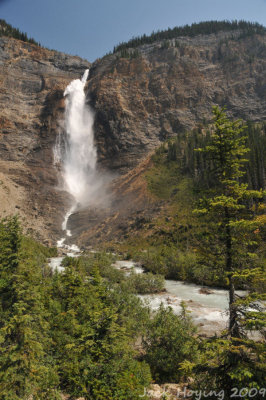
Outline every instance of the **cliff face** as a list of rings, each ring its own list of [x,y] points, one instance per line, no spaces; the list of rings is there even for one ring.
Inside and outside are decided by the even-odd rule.
[[[55,237],[62,221],[67,194],[57,189],[58,185],[58,176],[53,164],[53,148],[64,109],[63,92],[68,83],[75,78],[79,78],[90,64],[84,60],[46,49],[11,38],[0,38],[0,195],[1,199],[0,210],[1,216],[18,213],[24,218],[23,224],[28,232],[33,233],[42,240],[51,237]]]
[[[266,37],[261,35],[241,37],[241,32],[208,35],[200,35],[193,38],[183,37],[142,46],[123,57],[119,52],[96,61],[91,67],[89,79],[86,88],[88,101],[95,111],[95,137],[98,153],[98,167],[127,175],[117,179],[111,187],[112,196],[109,209],[104,211],[84,210],[71,218],[71,226],[80,243],[92,243],[96,236],[101,240],[110,239],[115,231],[118,238],[127,232],[128,220],[133,227],[136,215],[144,216],[153,209],[157,212],[158,205],[148,204],[149,200],[145,187],[145,179],[138,178],[139,170],[144,171],[147,164],[137,165],[165,139],[196,126],[200,122],[211,120],[211,107],[216,104],[225,105],[232,116],[254,121],[266,120],[265,98],[266,88]],[[59,181],[58,171],[53,164],[53,148],[63,115],[64,109],[63,91],[72,79],[79,78],[90,65],[87,61],[9,38],[0,38],[0,194],[1,198],[0,211],[1,216],[18,212],[25,218],[24,227],[41,239],[49,238],[53,241],[60,236],[60,227],[69,199],[66,193],[58,189]],[[136,167],[132,176],[129,171]]]
[[[109,207],[84,209],[76,212],[69,218],[68,224],[72,233],[71,241],[75,240],[79,246],[83,247],[99,245],[108,242],[116,242],[137,234],[146,222],[151,222],[154,216],[159,214],[164,207],[164,204],[156,199],[150,193],[148,189],[145,174],[152,164],[150,157],[138,164],[138,166],[132,169],[127,173],[113,180],[107,192],[109,203]]]
[[[186,37],[142,46],[123,57],[119,53],[107,56],[92,65],[88,89],[88,99],[95,111],[95,131],[100,166],[109,170],[118,170],[120,174],[126,172],[127,174],[116,180],[111,187],[112,201],[110,208],[104,211],[84,210],[73,215],[70,222],[75,238],[81,245],[85,245],[121,239],[136,234],[143,224],[163,211],[164,206],[150,197],[146,189],[145,172],[149,165],[148,161],[138,165],[141,159],[146,158],[148,153],[156,148],[162,141],[183,131],[192,129],[200,122],[210,121],[212,117],[211,111],[212,105],[226,106],[232,117],[255,121],[266,120],[266,78],[265,74],[266,64],[266,37],[258,35],[247,37],[241,37],[241,32],[208,35],[191,38]]]
[[[167,138],[183,130],[192,129],[198,122],[211,119],[211,107],[216,104],[226,105],[232,116],[255,121],[264,120],[266,116],[265,98],[266,80],[265,74],[266,64],[266,37],[258,35],[241,38],[241,32],[207,35],[200,35],[193,38],[185,37],[138,47],[137,54],[132,49],[132,55],[125,59],[119,53],[105,57],[94,64],[91,70],[91,77],[88,87],[88,96],[96,113],[95,129],[100,162],[107,168],[125,171],[136,165],[141,158]]]

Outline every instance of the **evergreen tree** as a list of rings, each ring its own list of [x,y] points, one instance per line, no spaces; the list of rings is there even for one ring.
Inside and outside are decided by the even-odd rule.
[[[260,218],[254,217],[254,211],[259,208],[257,200],[262,199],[264,192],[248,189],[248,184],[240,183],[240,178],[245,174],[244,169],[244,163],[247,162],[245,156],[249,150],[245,145],[246,137],[241,134],[244,128],[242,122],[238,120],[231,122],[226,115],[223,109],[214,106],[213,110],[215,130],[212,134],[210,143],[204,148],[197,149],[197,151],[207,153],[213,163],[213,170],[210,172],[216,177],[216,184],[210,191],[207,197],[203,198],[200,206],[195,212],[201,215],[207,215],[211,220],[215,221],[217,228],[216,235],[220,244],[223,248],[222,256],[224,261],[222,266],[228,277],[229,289],[229,332],[232,337],[240,337],[240,325],[236,302],[235,285],[235,281],[243,269],[250,264],[253,265],[253,258],[257,256],[252,251],[258,240],[254,232],[258,229],[262,222]]]
[[[160,40],[165,42],[163,47],[167,48],[166,40],[170,46],[169,40],[184,36],[193,37],[200,34],[209,34],[218,33],[222,31],[226,32],[231,31],[241,31],[239,38],[259,34],[264,35],[266,32],[266,28],[258,23],[248,22],[242,20],[238,21],[217,21],[205,21],[198,23],[194,23],[191,25],[187,25],[179,27],[169,28],[167,30],[154,32],[150,35],[145,34],[138,37],[134,37],[127,42],[123,42],[116,46],[114,48],[113,52],[123,51],[129,48],[135,48],[144,44],[149,44]],[[174,40],[172,45],[176,46],[176,40]]]
[[[13,27],[4,20],[2,19],[0,19],[0,37],[3,36],[12,37],[16,39],[21,40],[25,42],[27,42],[40,46],[40,44],[36,42],[33,38],[28,38],[28,37],[27,33],[20,32],[20,30],[16,28]]]
[[[89,400],[136,399],[138,395],[143,393],[144,386],[148,385],[150,380],[149,368],[145,363],[141,363],[134,359],[134,353],[129,336],[124,326],[119,324],[119,317],[115,305],[111,303],[105,286],[97,268],[93,269],[89,277],[76,260],[68,260],[64,272],[54,278],[53,298],[57,301],[53,304],[54,310],[53,334],[56,350],[56,357],[58,361],[58,367],[61,372],[61,387],[63,391],[76,397],[81,396]]]
[[[265,376],[265,345],[260,339],[253,341],[247,336],[247,331],[255,330],[263,334],[266,322],[261,301],[265,300],[265,285],[265,272],[260,259],[255,252],[262,237],[265,218],[262,214],[264,207],[262,203],[263,191],[248,189],[248,184],[241,183],[241,178],[245,172],[244,167],[248,150],[244,143],[246,139],[242,134],[244,127],[241,121],[230,121],[222,108],[214,107],[213,111],[215,128],[211,136],[210,143],[197,151],[206,153],[213,161],[213,168],[210,172],[216,177],[216,183],[209,191],[205,193],[206,197],[201,199],[200,207],[195,212],[199,215],[204,215],[205,223],[212,221],[211,242],[220,248],[218,263],[227,276],[229,289],[229,315],[228,338],[210,340],[204,343],[202,347],[201,359],[194,369],[197,387],[224,390],[226,399],[231,398],[233,388],[243,388],[254,389],[253,398],[259,399],[261,395],[259,391],[263,385],[263,376]],[[235,288],[237,282],[244,284],[250,291],[248,296],[241,298],[237,298]],[[207,247],[206,252],[211,249]]]
[[[15,293],[13,289],[13,284],[14,274],[17,270],[19,263],[18,255],[19,251],[21,235],[20,237],[20,228],[17,216],[10,218],[5,218],[0,221],[0,291],[1,307],[0,309],[3,316],[9,311],[13,302],[15,302]]]
[[[2,283],[1,290],[2,309],[0,313],[0,340],[1,344],[0,355],[0,398],[6,400],[22,400],[30,398],[36,400],[46,399],[53,400],[58,398],[57,388],[58,380],[51,357],[51,343],[49,337],[49,326],[47,320],[47,314],[44,307],[41,269],[31,261],[28,254],[21,249],[20,229],[17,217],[4,220],[0,223],[1,247],[0,279]]]
[[[165,308],[161,305],[154,317],[149,323],[143,340],[143,344],[145,351],[145,359],[151,367],[153,378],[158,382],[179,382],[182,376],[180,369],[180,365],[185,361],[192,361],[196,359],[198,355],[198,344],[195,337],[196,329],[189,316],[184,304],[182,304],[182,311],[180,315],[175,315],[171,307]]]

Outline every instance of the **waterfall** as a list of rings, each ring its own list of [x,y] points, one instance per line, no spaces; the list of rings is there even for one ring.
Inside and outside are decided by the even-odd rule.
[[[66,105],[63,129],[64,133],[59,133],[54,150],[54,162],[62,166],[62,174],[64,189],[72,195],[73,203],[70,209],[66,214],[62,226],[62,230],[65,231],[67,236],[71,236],[71,232],[67,227],[68,220],[71,214],[81,205],[88,205],[93,201],[99,185],[96,176],[96,168],[97,156],[96,149],[94,145],[94,135],[93,128],[94,116],[92,111],[86,103],[86,97],[84,92],[84,88],[90,71],[86,70],[82,78],[73,80],[67,87],[64,93]],[[61,238],[58,242],[58,246],[62,246],[66,238]]]
[[[64,93],[66,98],[65,125],[66,138],[65,153],[63,161],[63,176],[65,184],[65,188],[73,197],[76,203],[87,204],[90,200],[90,191],[94,189],[94,184],[97,156],[94,144],[93,121],[93,114],[86,103],[86,99],[84,91],[84,87],[90,70],[86,70],[82,78],[74,80],[68,85]]]

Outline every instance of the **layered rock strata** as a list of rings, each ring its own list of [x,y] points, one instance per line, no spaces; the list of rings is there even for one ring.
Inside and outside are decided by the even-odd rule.
[[[85,60],[54,51],[50,51],[34,45],[10,38],[0,38],[0,195],[1,199],[0,210],[1,216],[17,213],[22,217],[25,230],[42,240],[56,238],[68,200],[68,195],[59,188],[58,172],[53,164],[53,149],[63,116],[64,108],[63,92],[68,83],[75,78],[79,78],[90,64]]]
[[[104,210],[90,209],[75,213],[70,222],[75,234],[75,239],[87,244],[95,239],[106,240],[116,231],[116,237],[131,234],[124,227],[132,226],[134,219],[154,209],[145,196],[145,179],[139,180],[136,188],[137,179],[127,180],[133,168],[143,169],[137,165],[164,140],[211,120],[211,107],[216,104],[226,106],[231,116],[253,121],[261,121],[266,119],[266,60],[266,35],[244,36],[240,31],[206,35],[199,35],[193,38],[183,37],[141,46],[137,49],[129,49],[126,54],[117,53],[106,56],[92,64],[86,89],[87,99],[95,112],[95,138],[98,155],[98,169],[115,175],[117,180],[111,185],[109,206]],[[54,243],[61,233],[60,228],[63,216],[70,203],[69,196],[60,189],[60,166],[53,165],[53,147],[61,127],[64,111],[63,91],[72,79],[79,78],[91,64],[85,60],[9,38],[0,38],[0,193],[1,199],[0,210],[1,216],[18,212],[24,219],[26,230],[42,240],[49,239]]]

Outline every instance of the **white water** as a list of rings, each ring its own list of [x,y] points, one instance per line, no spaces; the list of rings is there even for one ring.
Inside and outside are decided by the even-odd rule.
[[[61,264],[63,260],[63,257],[54,257],[50,259],[49,264],[51,268],[55,273],[55,271],[60,272],[62,272],[64,269],[63,265],[62,267]]]
[[[150,306],[152,310],[158,310],[161,304],[167,307],[171,307],[176,314],[180,313],[182,309],[180,304],[183,300],[187,305],[188,309],[194,321],[199,327],[200,331],[208,335],[218,333],[223,329],[225,329],[228,319],[227,309],[228,307],[228,291],[221,289],[215,289],[211,288],[211,294],[207,295],[200,292],[201,286],[177,281],[165,280],[165,286],[166,292],[144,295],[138,295],[142,300],[145,303]],[[117,261],[112,265],[118,269],[123,270],[126,275],[128,275],[132,272],[140,274],[144,272],[143,268],[139,267],[134,261],[124,260],[122,261]],[[64,268],[61,264],[64,257],[56,257],[50,259],[50,265],[53,271],[63,272]],[[68,256],[74,257],[79,255],[79,253],[72,253],[67,253]],[[241,294],[245,292],[238,293]]]
[[[165,280],[165,292],[155,294],[139,295],[143,302],[148,304],[152,310],[157,310],[160,306],[161,302],[164,306],[168,306],[173,309],[174,313],[179,314],[182,308],[180,304],[183,300],[187,305],[188,309],[195,323],[200,326],[200,331],[206,334],[211,334],[218,333],[223,329],[225,329],[228,319],[228,291],[223,289],[209,288],[211,294],[202,294],[200,290],[201,286],[194,284],[186,283],[179,281]],[[124,271],[128,275],[133,271],[136,273],[142,273],[145,271],[133,261],[116,261],[113,266]],[[241,296],[245,295],[245,291],[237,291],[237,294]]]
[[[66,87],[64,94],[66,103],[64,123],[63,126],[64,134],[60,133],[57,140],[54,151],[54,162],[61,165],[63,184],[63,188],[73,197],[73,203],[71,207],[65,215],[62,225],[62,229],[68,237],[73,236],[67,226],[69,218],[79,205],[87,205],[94,201],[99,184],[96,175],[96,169],[97,155],[94,143],[94,137],[93,126],[94,118],[93,113],[87,104],[84,89],[88,76],[90,70],[86,70],[82,78],[74,80]],[[73,251],[80,251],[76,245],[65,245],[66,236],[57,241],[57,247],[63,247]]]
[[[90,202],[90,198],[93,193],[94,189],[97,156],[94,141],[93,124],[94,120],[92,112],[86,103],[86,97],[84,92],[84,88],[90,71],[86,70],[82,78],[74,80],[68,85],[64,93],[66,99],[65,122],[66,141],[65,152],[63,162],[63,176],[66,190],[72,195],[76,203],[86,204]]]
[[[68,228],[67,230],[67,223],[70,216],[75,210],[76,206],[76,204],[74,204],[67,212],[65,215],[62,225],[62,230],[65,231],[66,231],[66,235],[68,236],[72,236],[71,232]]]

